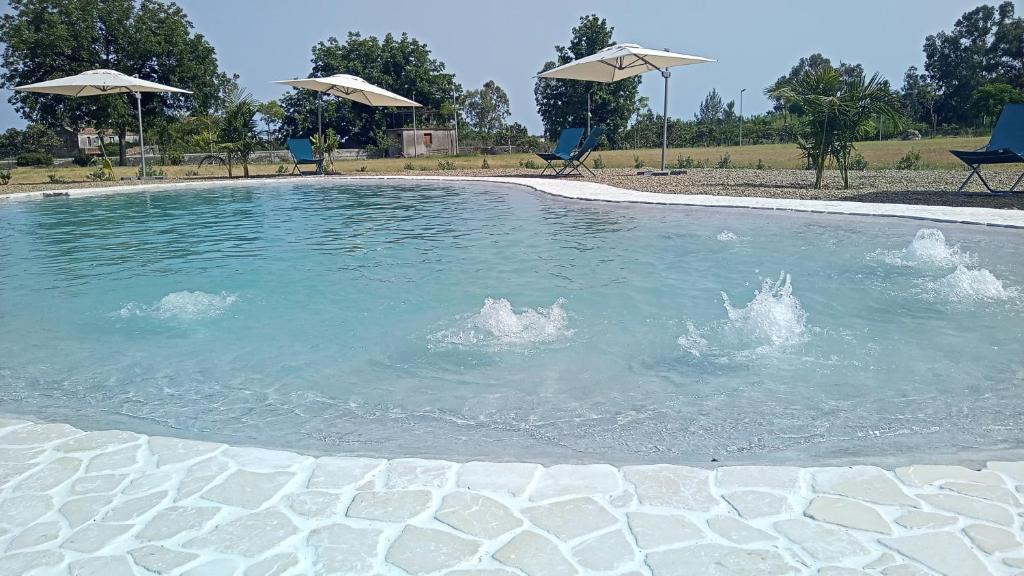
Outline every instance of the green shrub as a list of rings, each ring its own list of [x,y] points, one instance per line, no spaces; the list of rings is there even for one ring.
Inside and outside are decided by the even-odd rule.
[[[709,166],[708,161],[701,159],[703,160],[698,160],[696,163],[695,168],[701,169],[705,169],[709,168]]]
[[[445,171],[450,170],[455,170],[456,166],[454,162],[449,160],[439,160],[437,164],[438,171],[439,170]]]
[[[855,152],[851,158],[849,162],[849,169],[858,171],[862,171],[866,170],[868,166],[868,162],[861,153]]]
[[[145,177],[162,177],[166,176],[165,172],[161,168],[157,167],[147,164],[145,174],[144,176],[141,165],[137,171],[137,174],[140,178]]]
[[[921,155],[918,151],[911,149],[895,163],[895,169],[900,170],[917,170],[921,168]]]
[[[366,165],[361,165],[358,170],[360,172],[367,172],[367,170],[368,170]]]
[[[197,177],[201,174],[198,170],[194,169],[187,169],[185,172],[185,176],[188,177]],[[281,166],[277,167],[279,168],[278,173],[281,173],[279,169],[283,167]]]
[[[598,155],[592,162],[594,169],[605,169],[606,165],[601,155]]]
[[[107,173],[101,165],[96,165],[92,171],[87,174],[87,178],[91,181],[104,181],[108,179]]]
[[[732,161],[729,153],[725,153],[716,163],[716,168],[721,169],[730,169],[735,167]]]
[[[276,170],[276,174],[282,175],[283,174],[287,174],[289,171],[288,167],[285,165],[278,165]]]
[[[80,152],[75,156],[73,157],[72,162],[77,166],[81,167],[85,167],[89,166],[92,162],[93,158],[86,154]]]
[[[490,169],[491,167],[487,158],[485,156],[482,160],[481,167],[479,168],[486,170]]]
[[[770,166],[769,166],[763,162],[763,160],[759,158],[755,167],[755,169],[760,170],[765,170],[770,168]]]
[[[9,184],[11,179],[12,175],[10,170],[0,170],[0,184],[5,185]]]
[[[540,167],[537,162],[532,159],[524,160],[519,160],[519,166],[528,169],[539,169]]]
[[[416,169],[415,165],[411,162],[406,162],[403,167],[404,171],[405,170],[411,171]]]
[[[679,155],[676,160],[674,167],[676,169],[689,169],[694,168],[696,164],[692,157],[688,155],[685,158],[681,155]]]
[[[641,169],[645,167],[646,165],[645,161],[638,155],[634,155],[634,168],[637,169]]]
[[[68,183],[69,181],[59,176],[55,173],[49,173],[48,176],[48,182],[56,184],[61,184]]]
[[[23,152],[16,157],[16,164],[19,166],[49,166],[53,164],[53,156],[44,152]]]
[[[179,150],[171,150],[161,154],[161,164],[176,166],[183,164],[185,159],[184,153]]]

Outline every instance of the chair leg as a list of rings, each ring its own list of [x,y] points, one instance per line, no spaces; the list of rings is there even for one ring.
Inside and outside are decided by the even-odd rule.
[[[1022,173],[1008,190],[994,190],[984,177],[980,170],[980,165],[971,165],[972,171],[957,190],[957,195],[966,196],[1003,196],[1018,193],[1016,189],[1019,184],[1024,180],[1024,173]],[[964,192],[964,188],[975,175],[976,175],[988,192],[989,193],[980,193]]]
[[[956,193],[958,195],[965,195],[968,194],[963,191],[972,178],[976,175],[980,176],[977,165],[971,165],[972,171],[959,187]]]
[[[1023,179],[1024,181],[1024,173],[1022,173],[1017,179],[1014,183],[1009,190],[1010,193],[1017,193],[1016,187],[1020,184]]]

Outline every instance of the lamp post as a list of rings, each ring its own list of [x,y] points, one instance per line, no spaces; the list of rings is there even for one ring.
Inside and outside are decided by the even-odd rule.
[[[745,88],[740,90],[740,103],[739,126],[739,145],[742,146],[743,144],[743,137],[742,139],[743,131],[743,119],[744,121],[743,112],[743,97],[744,93],[747,89]]]
[[[454,117],[455,115],[454,134],[455,143],[454,150],[454,155],[459,155],[459,141],[458,132],[459,112],[456,91],[454,84],[454,75],[453,77],[453,84],[452,91],[453,101]]]

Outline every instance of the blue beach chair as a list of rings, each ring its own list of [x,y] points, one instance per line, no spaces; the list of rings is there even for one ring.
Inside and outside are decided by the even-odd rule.
[[[306,175],[299,166],[306,165],[315,165],[316,167],[314,174],[323,174],[323,159],[317,158],[313,152],[311,141],[308,139],[288,139],[287,144],[288,149],[292,156],[294,161],[293,173],[297,172],[301,175]]]
[[[570,158],[565,160],[565,166],[555,175],[562,176],[568,176],[574,174],[583,175],[580,171],[581,168],[589,172],[592,177],[594,174],[585,163],[590,154],[598,145],[602,136],[606,133],[606,128],[602,127],[597,127],[592,130],[583,143],[572,155]]]
[[[542,172],[543,175],[550,167],[557,175],[558,171],[552,163],[559,161],[566,162],[570,160],[583,137],[584,132],[584,128],[567,128],[562,131],[555,149],[551,152],[536,154],[547,163]]]
[[[1020,193],[1016,189],[1024,177],[1023,172],[1008,190],[994,190],[984,178],[979,169],[981,165],[1016,163],[1024,163],[1024,104],[1006,104],[994,128],[989,143],[983,148],[973,151],[949,151],[971,168],[971,173],[958,189],[956,194],[967,195],[1005,195]],[[974,176],[978,177],[989,193],[964,193],[965,187]]]

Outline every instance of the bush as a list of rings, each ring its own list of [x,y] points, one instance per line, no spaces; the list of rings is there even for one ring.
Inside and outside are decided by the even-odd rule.
[[[93,158],[86,154],[80,152],[75,156],[73,157],[72,162],[77,166],[81,167],[85,167],[89,166],[92,162]]]
[[[895,169],[900,170],[917,170],[921,168],[921,155],[918,151],[911,149],[895,163]]]
[[[91,181],[104,181],[108,179],[108,174],[101,165],[96,165],[94,169],[87,174],[87,178]]]
[[[634,168],[637,169],[641,169],[645,167],[646,165],[645,161],[638,155],[634,155]]]
[[[528,169],[538,169],[541,167],[532,159],[528,159],[524,161],[520,159],[519,166]]]
[[[0,170],[0,184],[5,185],[9,184],[11,179],[12,175],[10,170]]]
[[[137,171],[137,174],[140,178],[145,177],[162,177],[166,176],[165,172],[161,168],[146,164],[146,172],[144,176],[141,165]]]
[[[161,154],[161,164],[168,165],[177,166],[184,163],[184,153],[178,150],[174,150]]]
[[[455,170],[456,166],[454,162],[449,160],[439,160],[437,164],[438,171],[439,170],[445,171],[450,170]]]
[[[487,158],[485,157],[484,157],[481,164],[481,169],[489,169],[491,168]]]
[[[676,160],[674,167],[676,169],[690,169],[695,168],[696,164],[692,157],[688,155],[685,158],[681,155],[679,155]]]
[[[194,169],[187,169],[185,172],[185,176],[188,177],[197,177],[201,174],[198,170]],[[281,173],[280,170],[283,167],[279,165],[278,170],[279,168],[278,173]]]
[[[858,171],[862,171],[866,170],[868,166],[868,162],[861,153],[855,152],[849,162],[849,169]]]
[[[358,172],[367,172],[367,170],[368,170],[366,165],[361,165],[358,170]]]
[[[601,155],[598,155],[592,162],[594,169],[605,169],[606,165]]]
[[[69,181],[59,176],[55,173],[49,173],[48,176],[48,182],[56,184],[61,184],[68,183]]]
[[[16,164],[19,166],[49,166],[53,164],[53,156],[44,152],[23,152],[16,157]]]
[[[276,170],[276,174],[283,175],[281,174],[286,174],[290,171],[289,170],[287,166],[282,164],[283,165],[278,165]]]
[[[731,157],[729,153],[725,153],[718,161],[716,164],[716,168],[721,169],[729,169],[734,168],[734,164],[732,162]]]
[[[411,162],[406,162],[403,167],[404,171],[405,170],[411,171],[416,169],[415,165]]]
[[[769,166],[763,162],[763,160],[759,158],[755,167],[755,169],[760,170],[765,170],[770,168],[770,166]]]

